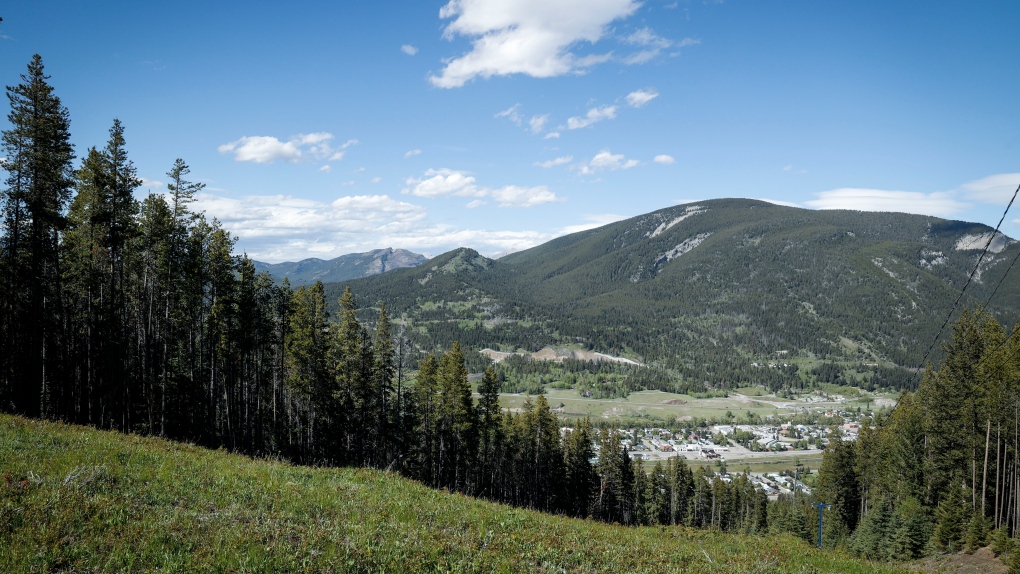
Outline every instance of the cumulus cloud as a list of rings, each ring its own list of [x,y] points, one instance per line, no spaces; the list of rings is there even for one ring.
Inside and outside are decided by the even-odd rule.
[[[319,171],[327,173],[331,172],[332,168],[329,164],[325,164],[319,168]]]
[[[423,151],[419,149],[413,149],[408,151],[407,151],[403,157],[408,158],[420,155]]]
[[[161,188],[165,185],[162,181],[154,180],[149,179],[141,176],[141,186],[146,188],[155,189]],[[1,159],[0,163],[4,163]]]
[[[422,177],[407,179],[402,193],[428,198],[451,197],[491,198],[501,207],[530,207],[547,203],[563,201],[545,186],[524,187],[511,185],[498,188],[479,187],[474,177],[458,171],[447,169],[428,169]],[[481,204],[475,203],[474,207]]]
[[[595,155],[588,163],[580,166],[579,171],[580,175],[590,175],[602,171],[613,171],[630,169],[641,164],[638,160],[631,159],[627,160],[623,154],[612,154],[609,150],[605,150]]]
[[[559,138],[561,134],[558,132],[549,132],[542,138],[545,139],[554,139]]]
[[[559,198],[545,186],[524,187],[511,185],[500,188],[489,190],[489,196],[501,207],[530,207],[555,202],[564,201]]]
[[[475,178],[462,172],[446,169],[428,169],[422,178],[408,178],[403,193],[421,197],[432,198],[448,196],[471,197],[481,197],[487,194],[475,185]]]
[[[318,201],[287,195],[232,197],[203,193],[197,196],[194,208],[220,220],[239,240],[236,249],[257,260],[268,262],[296,261],[310,257],[332,258],[346,253],[361,252],[384,247],[399,247],[419,252],[437,250],[444,251],[459,246],[469,246],[487,254],[494,254],[513,249],[526,249],[552,239],[554,234],[526,230],[466,229],[430,222],[424,207],[392,198],[386,195],[357,195],[340,197],[332,201]]]
[[[637,90],[627,95],[626,100],[627,104],[633,107],[638,108],[642,107],[653,99],[659,96],[658,92],[652,89],[648,90]]]
[[[918,192],[887,190],[854,188],[842,188],[817,193],[817,199],[805,202],[808,206],[818,209],[841,209],[865,211],[900,212],[946,217],[952,216],[966,209],[968,205],[957,200],[951,192],[922,193]]]
[[[577,116],[568,118],[567,125],[567,129],[571,130],[584,128],[606,119],[614,119],[616,116],[617,106],[613,105],[606,105],[590,109],[584,117]]]
[[[573,160],[573,156],[569,155],[542,162],[535,162],[534,165],[539,167],[546,168],[550,168],[561,165],[569,163]]]
[[[656,163],[664,165],[671,165],[675,163],[675,158],[669,155],[664,154],[660,154],[655,156],[653,160]]]
[[[218,151],[222,154],[233,154],[235,161],[269,164],[278,161],[285,161],[294,163],[307,159],[334,161],[342,159],[347,148],[358,143],[355,139],[348,140],[338,148],[333,148],[331,144],[334,136],[326,131],[295,135],[285,142],[271,136],[245,136],[233,142],[218,146]]]
[[[1004,205],[1010,200],[1020,183],[1020,173],[1007,173],[993,175],[969,182],[961,186],[961,190],[964,196],[970,200]]]
[[[472,38],[472,46],[470,51],[447,62],[441,73],[430,77],[430,82],[437,87],[450,88],[460,87],[474,78],[521,74],[539,78],[553,77],[585,70],[607,56],[578,56],[574,50],[583,43],[593,44],[605,36],[607,27],[611,22],[631,16],[641,3],[635,0],[450,0],[440,11],[440,18],[453,20],[444,29],[444,36],[450,39],[459,36]]]
[[[401,46],[401,51],[406,54],[412,56],[417,55],[418,50],[415,46],[407,44]]]

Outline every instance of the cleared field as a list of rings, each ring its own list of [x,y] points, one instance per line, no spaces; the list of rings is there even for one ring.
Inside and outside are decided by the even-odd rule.
[[[692,396],[651,390],[632,393],[627,398],[613,399],[591,399],[580,397],[574,389],[549,389],[545,396],[553,408],[561,407],[560,417],[575,418],[589,416],[595,419],[608,419],[630,417],[655,419],[665,421],[699,418],[726,420],[726,412],[732,413],[731,419],[735,424],[746,420],[749,412],[759,417],[790,415],[805,409],[824,410],[840,406],[840,402],[832,401],[807,403],[790,399],[777,398],[771,395],[754,397],[736,393],[724,398],[697,398]],[[520,409],[529,396],[521,394],[505,394],[499,398],[503,408]],[[856,408],[857,403],[841,405]]]

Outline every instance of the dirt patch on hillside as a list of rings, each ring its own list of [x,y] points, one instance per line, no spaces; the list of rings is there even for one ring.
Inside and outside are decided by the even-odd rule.
[[[602,361],[629,364],[635,366],[643,366],[641,363],[628,359],[585,350],[574,350],[562,348],[547,347],[532,353],[517,353],[499,352],[487,348],[479,351],[495,362],[499,362],[512,355],[529,357],[534,360],[539,360],[559,362],[569,359],[594,362]]]
[[[949,574],[1004,574],[1008,573],[1008,568],[1000,559],[996,557],[988,547],[983,547],[971,555],[963,553],[930,557],[922,561],[904,565],[909,569],[921,572],[937,572]]]
[[[687,404],[687,401],[682,399],[669,399],[671,400],[666,400],[661,402],[661,404],[670,405],[682,405]]]

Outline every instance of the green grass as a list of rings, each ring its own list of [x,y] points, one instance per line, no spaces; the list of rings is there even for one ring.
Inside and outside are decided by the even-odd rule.
[[[737,425],[746,422],[746,414],[748,410],[761,417],[794,414],[792,409],[780,410],[769,404],[756,401],[750,403],[730,398],[696,398],[689,395],[655,391],[642,391],[631,393],[628,397],[611,399],[582,398],[574,389],[557,389],[547,385],[545,395],[552,406],[564,403],[564,416],[568,418],[588,416],[615,420],[632,417],[649,417],[664,424],[679,417],[695,417],[725,420],[725,412],[730,411],[734,416],[732,422]],[[500,405],[505,408],[520,408],[527,397],[520,395],[501,395]],[[675,400],[678,404],[667,404]]]
[[[0,563],[6,572],[57,571],[127,572],[132,571],[353,572],[894,572],[891,568],[854,559],[837,552],[821,552],[790,536],[756,537],[670,527],[631,528],[541,514],[434,490],[391,474],[370,470],[309,468],[239,456],[160,440],[0,415]]]

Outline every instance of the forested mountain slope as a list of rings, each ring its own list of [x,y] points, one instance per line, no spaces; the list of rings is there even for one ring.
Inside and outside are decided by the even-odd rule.
[[[802,357],[858,363],[873,369],[917,366],[966,281],[993,229],[984,225],[902,213],[807,210],[742,199],[722,199],[672,207],[588,231],[572,234],[492,262],[464,248],[438,257],[419,267],[350,283],[363,304],[384,301],[422,346],[439,348],[456,338],[477,350],[483,347],[538,349],[547,344],[577,344],[603,352],[627,355],[669,370],[687,382],[718,386],[735,385],[750,377],[752,363],[780,357]],[[985,303],[1000,323],[1016,323],[1020,302],[1017,278],[1005,273],[1020,250],[1020,244],[1002,235],[995,238],[960,306],[974,308]]]
[[[256,270],[269,272],[277,281],[287,278],[293,286],[311,284],[316,281],[331,282],[343,281],[382,273],[395,269],[417,266],[427,260],[425,256],[402,249],[385,248],[362,253],[352,253],[328,260],[313,258],[306,259],[296,262],[288,262],[273,264],[254,261]]]

